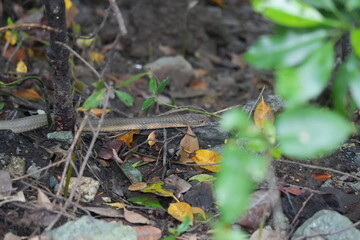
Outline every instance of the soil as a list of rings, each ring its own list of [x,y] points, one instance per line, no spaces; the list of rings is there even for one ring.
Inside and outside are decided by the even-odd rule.
[[[106,81],[113,86],[132,75],[143,72],[145,65],[165,56],[182,55],[197,74],[185,73],[174,67],[156,73],[160,80],[170,75],[170,82],[161,96],[164,101],[181,106],[193,106],[211,112],[256,100],[264,87],[263,96],[273,94],[273,77],[271,72],[253,69],[241,60],[241,56],[258,37],[271,31],[271,24],[253,12],[247,0],[229,0],[222,6],[213,1],[125,0],[117,1],[129,34],[122,36],[113,51],[111,46],[119,32],[117,20],[113,13],[107,13],[107,1],[73,1],[78,12],[72,22],[81,28],[81,36],[96,34],[96,41],[89,48],[81,48],[76,43],[76,35],[70,27],[69,45],[87,60],[90,51],[100,51],[105,57],[105,62],[91,62],[99,73],[106,67]],[[358,172],[360,165],[360,141],[354,136],[336,152],[327,157],[311,161],[299,162],[282,159],[273,163],[281,195],[281,208],[295,229],[320,209],[334,209],[355,222],[360,220],[358,189],[354,187],[359,180],[350,176]],[[20,180],[13,181],[13,192],[24,191],[26,202],[12,202],[0,205],[0,238],[10,231],[20,236],[29,236],[42,233],[57,211],[38,211],[37,190],[41,189],[52,199],[64,200],[55,195],[55,186],[61,178],[64,165],[60,163],[41,172],[38,178],[27,177],[29,167],[35,164],[38,169],[61,160],[69,145],[46,139],[47,128],[22,134],[15,134],[9,131],[0,131],[0,169],[5,169],[15,158],[24,159],[24,168],[15,177]],[[120,169],[117,161],[110,161],[113,156],[111,150],[107,150],[111,141],[105,136],[100,136],[96,142],[84,175],[97,179],[100,183],[99,193],[91,203],[82,203],[81,206],[96,206],[104,201],[104,197],[131,205],[127,199],[134,197],[143,197],[144,193],[127,190],[132,182]],[[174,174],[179,178],[187,180],[193,175],[210,172],[193,166],[180,165],[175,161],[179,143],[187,129],[167,130],[166,138],[171,140],[167,145],[167,168],[162,168],[163,144],[158,143],[152,148],[140,144],[145,142],[150,131],[143,131],[133,140],[131,148],[136,148],[138,154],[125,154],[123,159],[132,164],[139,161],[139,156],[149,156],[156,160],[138,168],[145,183],[154,182]],[[38,39],[49,41],[48,33],[37,29],[30,29],[27,33],[35,38],[28,38],[23,41],[21,49],[23,55],[16,54],[11,62],[6,58],[0,58],[1,76],[14,71],[18,58],[23,58],[29,69],[29,75],[33,74],[41,77],[45,84],[49,95],[53,93],[51,69],[45,57],[46,47]],[[0,102],[6,103],[0,118],[12,116],[22,117],[41,109],[46,111],[46,105],[40,100],[33,101],[16,95],[13,91],[36,87],[34,81],[28,81],[11,89],[0,89]],[[134,96],[134,105],[129,108],[112,95],[107,108],[114,110],[108,116],[124,116],[131,117],[144,115],[140,106],[150,95],[147,78],[142,78],[121,89]],[[189,193],[177,195],[180,199],[202,208],[215,216],[217,211],[212,192],[212,183],[206,182],[200,187],[192,180],[193,188]],[[85,83],[84,88],[78,88],[73,101],[78,101],[89,96],[94,89],[91,84],[97,81],[96,76],[77,57],[72,57],[71,73],[73,80]],[[14,21],[26,22],[26,17],[32,16],[31,21],[36,21],[30,9],[41,10],[42,1],[5,1],[1,26],[9,16]],[[131,209],[141,213],[166,235],[168,229],[175,227],[180,223],[162,210],[132,205]],[[194,128],[202,148],[221,145],[227,137],[215,127]],[[188,234],[196,235],[198,239],[210,239],[211,223],[201,222],[192,227]],[[86,134],[79,145],[78,156],[85,155],[92,137]],[[166,206],[174,199],[144,194]],[[147,114],[157,114],[171,109],[162,105],[151,109]],[[61,226],[71,218],[64,213],[54,227]],[[324,181],[316,180],[318,174],[331,174],[331,179]],[[130,149],[120,144],[117,149],[120,156]],[[156,130],[157,139],[164,139],[164,130]],[[39,23],[46,24],[46,17],[40,13]],[[83,215],[84,211],[68,212],[77,217]],[[5,48],[5,39],[0,41],[1,50]],[[292,194],[294,189],[304,191],[299,194]],[[101,23],[107,14],[107,20],[102,28]],[[96,217],[107,219],[100,214],[92,213]],[[125,224],[136,225],[128,222],[122,219]],[[256,229],[246,229],[250,232]]]

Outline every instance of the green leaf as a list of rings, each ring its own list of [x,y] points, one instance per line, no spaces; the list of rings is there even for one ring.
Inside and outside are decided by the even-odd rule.
[[[339,70],[336,76],[332,90],[333,90],[333,98],[335,109],[341,113],[350,116],[352,111],[347,108],[350,107],[350,101],[348,97],[348,86],[353,99],[358,108],[360,108],[360,63],[359,58],[356,57],[354,53],[351,53],[346,61],[342,65]]]
[[[248,114],[241,110],[237,109],[235,110],[229,111],[223,114],[223,118],[220,123],[220,126],[226,131],[231,132],[235,132],[237,135],[237,137],[248,137],[252,138],[260,136],[261,134],[260,130],[249,120]]]
[[[85,101],[82,106],[82,107],[86,109],[90,109],[98,107],[100,103],[103,99],[104,96],[106,92],[106,89],[99,89],[101,90],[97,90],[90,95]]]
[[[350,11],[360,8],[360,1],[358,0],[346,0],[345,3],[346,8],[349,12]]]
[[[252,155],[239,148],[236,143],[230,142],[226,146],[223,152],[223,160],[220,171],[217,176],[217,179],[215,183],[216,187],[216,195],[222,215],[221,216],[223,224],[231,224],[243,213],[244,213],[248,205],[250,194],[256,186],[247,173],[246,167],[249,162],[252,161]]]
[[[96,82],[95,82],[91,84],[96,90],[101,90],[99,89],[104,88],[105,82],[105,80],[101,80]]]
[[[309,0],[303,0],[303,2],[304,2],[319,9],[323,9],[331,11],[336,10],[336,7],[332,0],[315,0],[317,1]]]
[[[201,183],[202,182],[208,181],[209,182],[213,182],[215,181],[215,177],[211,175],[207,174],[198,174],[196,175],[195,175],[188,179],[188,181],[191,181],[196,180]]]
[[[136,204],[148,207],[151,207],[160,209],[165,210],[161,204],[156,200],[152,200],[148,201],[149,197],[145,196],[143,197],[137,197],[126,199],[129,201]]]
[[[311,31],[312,32],[294,31],[288,31],[271,36],[263,36],[251,47],[244,57],[246,61],[256,67],[269,69],[273,68],[294,66],[300,63],[314,51],[323,45],[330,32],[322,29]]]
[[[126,92],[121,91],[119,90],[115,90],[115,93],[118,98],[127,106],[130,107],[132,106],[134,102],[134,98],[129,94]]]
[[[148,75],[148,72],[143,72],[145,73],[140,73],[135,75],[124,81],[116,85],[116,88],[119,88],[129,84],[144,76]]]
[[[149,90],[155,95],[156,95],[157,89],[157,82],[155,77],[151,77],[149,83]]]
[[[326,20],[321,14],[318,10],[309,5],[297,0],[253,0],[252,5],[253,3],[254,10],[262,14],[276,23],[284,26],[291,27],[302,27],[304,28],[317,26],[326,23]]]
[[[169,79],[167,78],[161,81],[157,90],[156,95],[158,95],[164,90],[167,85],[169,81]]]
[[[152,106],[155,102],[155,97],[151,97],[151,98],[146,99],[142,105],[142,110],[144,110]]]
[[[280,70],[276,72],[276,81],[277,79],[276,89],[277,93],[286,101],[288,107],[293,107],[304,103],[313,98],[317,97],[323,90],[326,86],[333,69],[334,59],[334,51],[332,43],[328,42],[316,50],[300,66],[296,67],[280,69]]]
[[[133,167],[130,163],[126,162],[120,165],[119,164],[120,168],[126,177],[130,180],[131,184],[133,184],[137,183],[142,182],[142,177],[141,173],[138,169]]]
[[[13,20],[9,17],[7,19],[7,26],[12,25],[14,24]]]
[[[5,107],[5,103],[1,102],[0,103],[0,110],[1,110]]]
[[[320,157],[333,151],[348,138],[351,132],[351,123],[338,114],[334,112],[316,107],[302,107],[302,108],[287,110],[282,113],[278,116],[276,124],[277,128],[277,134],[281,150],[286,156],[302,159],[306,159]]]
[[[360,56],[360,28],[356,28],[358,29],[353,29],[350,34],[350,40],[354,51],[359,58]]]
[[[185,221],[178,225],[177,228],[176,232],[180,235],[182,233],[186,231],[189,227],[191,223],[189,216],[185,216]]]

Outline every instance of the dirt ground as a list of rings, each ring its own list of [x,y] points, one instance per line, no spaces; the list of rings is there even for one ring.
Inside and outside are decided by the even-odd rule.
[[[117,20],[113,13],[108,14],[108,1],[73,1],[78,14],[70,21],[81,28],[81,36],[95,34],[96,40],[89,48],[82,48],[77,43],[76,35],[70,28],[69,45],[87,60],[90,51],[97,51],[105,55],[105,61],[91,63],[99,73],[106,67],[106,80],[109,85],[114,85],[137,73],[144,72],[145,65],[166,56],[182,55],[193,69],[188,71],[172,66],[161,68],[155,73],[159,79],[170,77],[170,82],[161,96],[163,101],[181,106],[192,106],[212,112],[256,100],[263,89],[264,97],[273,94],[273,77],[271,72],[255,70],[241,60],[242,54],[259,36],[270,32],[271,24],[253,12],[248,2],[244,0],[227,0],[222,7],[215,1],[123,0],[117,1],[126,24],[128,34],[122,37],[112,51],[112,44],[119,33]],[[299,163],[284,159],[273,162],[281,197],[281,207],[293,230],[320,209],[336,210],[355,222],[360,220],[359,196],[353,185],[359,181],[349,175],[356,174],[360,166],[360,139],[355,136],[329,157]],[[58,164],[41,172],[39,178],[21,177],[29,173],[29,167],[33,165],[39,169],[61,160],[69,145],[46,139],[47,128],[22,134],[16,134],[9,131],[0,131],[0,169],[5,169],[17,159],[25,158],[24,167],[14,177],[20,180],[13,181],[14,192],[23,191],[27,202],[12,202],[0,205],[0,240],[9,232],[22,236],[40,235],[56,214],[56,210],[44,211],[36,201],[38,188],[44,191],[51,200],[55,199],[55,185],[59,182],[64,165]],[[132,182],[120,169],[117,163],[105,157],[111,154],[109,145],[113,143],[111,139],[101,135],[95,143],[94,151],[90,158],[84,176],[96,178],[101,184],[95,199],[89,203],[81,202],[80,207],[100,206],[106,197],[129,205],[131,210],[141,214],[150,219],[151,225],[160,229],[166,235],[168,229],[175,227],[180,223],[161,209],[132,205],[126,200],[133,197],[143,197],[144,193],[127,190]],[[124,159],[131,164],[146,156],[155,160],[139,168],[144,183],[174,175],[185,180],[196,174],[210,172],[193,166],[176,164],[175,158],[178,145],[186,130],[168,130],[166,137],[171,140],[168,145],[167,161],[172,163],[163,168],[161,150],[163,145],[153,148],[139,144],[145,142],[150,131],[142,131],[132,143],[131,149],[136,146],[136,153],[124,155]],[[0,59],[2,79],[9,72],[14,72],[18,58],[23,58],[29,69],[29,75],[34,74],[42,78],[50,95],[53,91],[51,70],[45,56],[46,46],[39,40],[48,41],[50,36],[44,31],[33,29],[25,32],[33,37],[24,39],[20,50],[24,55],[15,54],[12,61],[8,61],[9,56]],[[40,109],[45,110],[44,101],[24,99],[15,94],[14,90],[23,90],[34,86],[34,81],[28,81],[11,89],[0,88],[0,102],[5,103],[0,118],[5,119],[10,116],[23,117]],[[134,96],[134,104],[129,108],[112,95],[107,108],[115,110],[108,116],[144,116],[141,105],[150,95],[147,78],[142,78],[122,89]],[[3,1],[2,27],[10,16],[14,22],[36,21],[46,25],[46,19],[42,12],[42,1]],[[217,210],[212,193],[212,184],[208,182],[198,186],[193,181],[191,191],[178,195],[183,200],[205,210],[212,218],[216,218]],[[87,84],[80,90],[76,91],[74,101],[85,99],[94,90],[91,86],[97,79],[84,63],[71,56],[71,79]],[[227,137],[216,128],[210,126],[193,129],[199,140],[200,148],[221,145]],[[197,239],[211,239],[211,221],[193,225],[188,234],[196,235]],[[53,227],[61,226],[70,219],[69,215],[78,217],[86,213],[81,207],[75,212],[68,210]],[[85,155],[92,136],[83,136],[77,156]],[[145,194],[166,207],[174,199]],[[161,104],[148,112],[152,116],[171,109]],[[107,220],[120,219],[92,211],[91,215]],[[116,147],[120,156],[130,149],[117,143]],[[331,174],[331,179],[319,181],[320,174]],[[162,140],[164,132],[156,129],[157,138]],[[123,223],[134,226],[139,225],[120,218]],[[1,49],[5,49],[6,41],[2,38],[0,42]],[[250,233],[254,231],[255,227],[245,229]],[[40,14],[34,17],[34,9]],[[101,25],[106,16],[105,24]]]

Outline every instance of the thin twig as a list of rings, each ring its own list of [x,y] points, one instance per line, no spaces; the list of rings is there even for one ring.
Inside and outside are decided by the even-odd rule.
[[[283,162],[285,163],[299,165],[307,168],[318,169],[326,171],[333,172],[338,174],[347,176],[355,179],[360,181],[360,178],[355,176],[351,174],[336,170],[329,168],[318,166],[307,164],[291,161],[283,159],[278,159],[275,161],[279,162]]]

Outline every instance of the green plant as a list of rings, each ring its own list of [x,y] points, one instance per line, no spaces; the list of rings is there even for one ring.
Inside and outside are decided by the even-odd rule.
[[[189,228],[191,222],[189,217],[187,215],[185,218],[185,221],[178,225],[176,229],[170,229],[168,230],[169,234],[172,234],[169,236],[165,236],[167,237],[162,238],[162,240],[175,240],[183,233]]]
[[[216,225],[215,239],[247,239],[240,231],[231,230],[230,226],[246,209],[249,196],[257,182],[263,180],[269,164],[275,152],[279,151],[286,156],[302,160],[314,158],[330,153],[346,140],[353,130],[349,118],[356,108],[360,108],[360,28],[356,27],[360,24],[360,1],[354,1],[320,0],[316,1],[284,0],[252,0],[254,10],[276,23],[273,34],[261,37],[248,51],[244,57],[247,62],[256,67],[266,69],[274,69],[276,78],[275,90],[284,100],[287,108],[276,119],[275,125],[278,148],[274,148],[273,142],[268,138],[268,134],[256,129],[253,123],[248,120],[248,115],[239,110],[225,114],[222,125],[225,129],[234,133],[235,137],[227,145],[223,153],[224,159],[216,184],[216,194],[219,201],[220,218]],[[331,77],[334,73],[335,59],[335,46],[345,34],[350,34],[350,41],[353,51],[336,69],[334,81],[330,84]],[[308,102],[317,98],[329,84],[331,87],[334,111]],[[271,124],[265,124],[264,130],[272,132]],[[243,143],[239,148],[239,139]]]
[[[94,108],[98,107],[104,97],[106,92],[106,88],[104,87],[105,83],[102,79],[101,81],[96,82],[92,85],[95,89],[95,90],[85,101],[82,106],[83,108],[88,109]],[[126,92],[119,90],[120,88],[129,84],[140,78],[149,74],[148,72],[143,72],[145,73],[139,73],[120,83],[115,86],[114,91],[115,94],[118,98],[121,101],[127,106],[129,107],[133,105],[134,99],[131,95]]]

